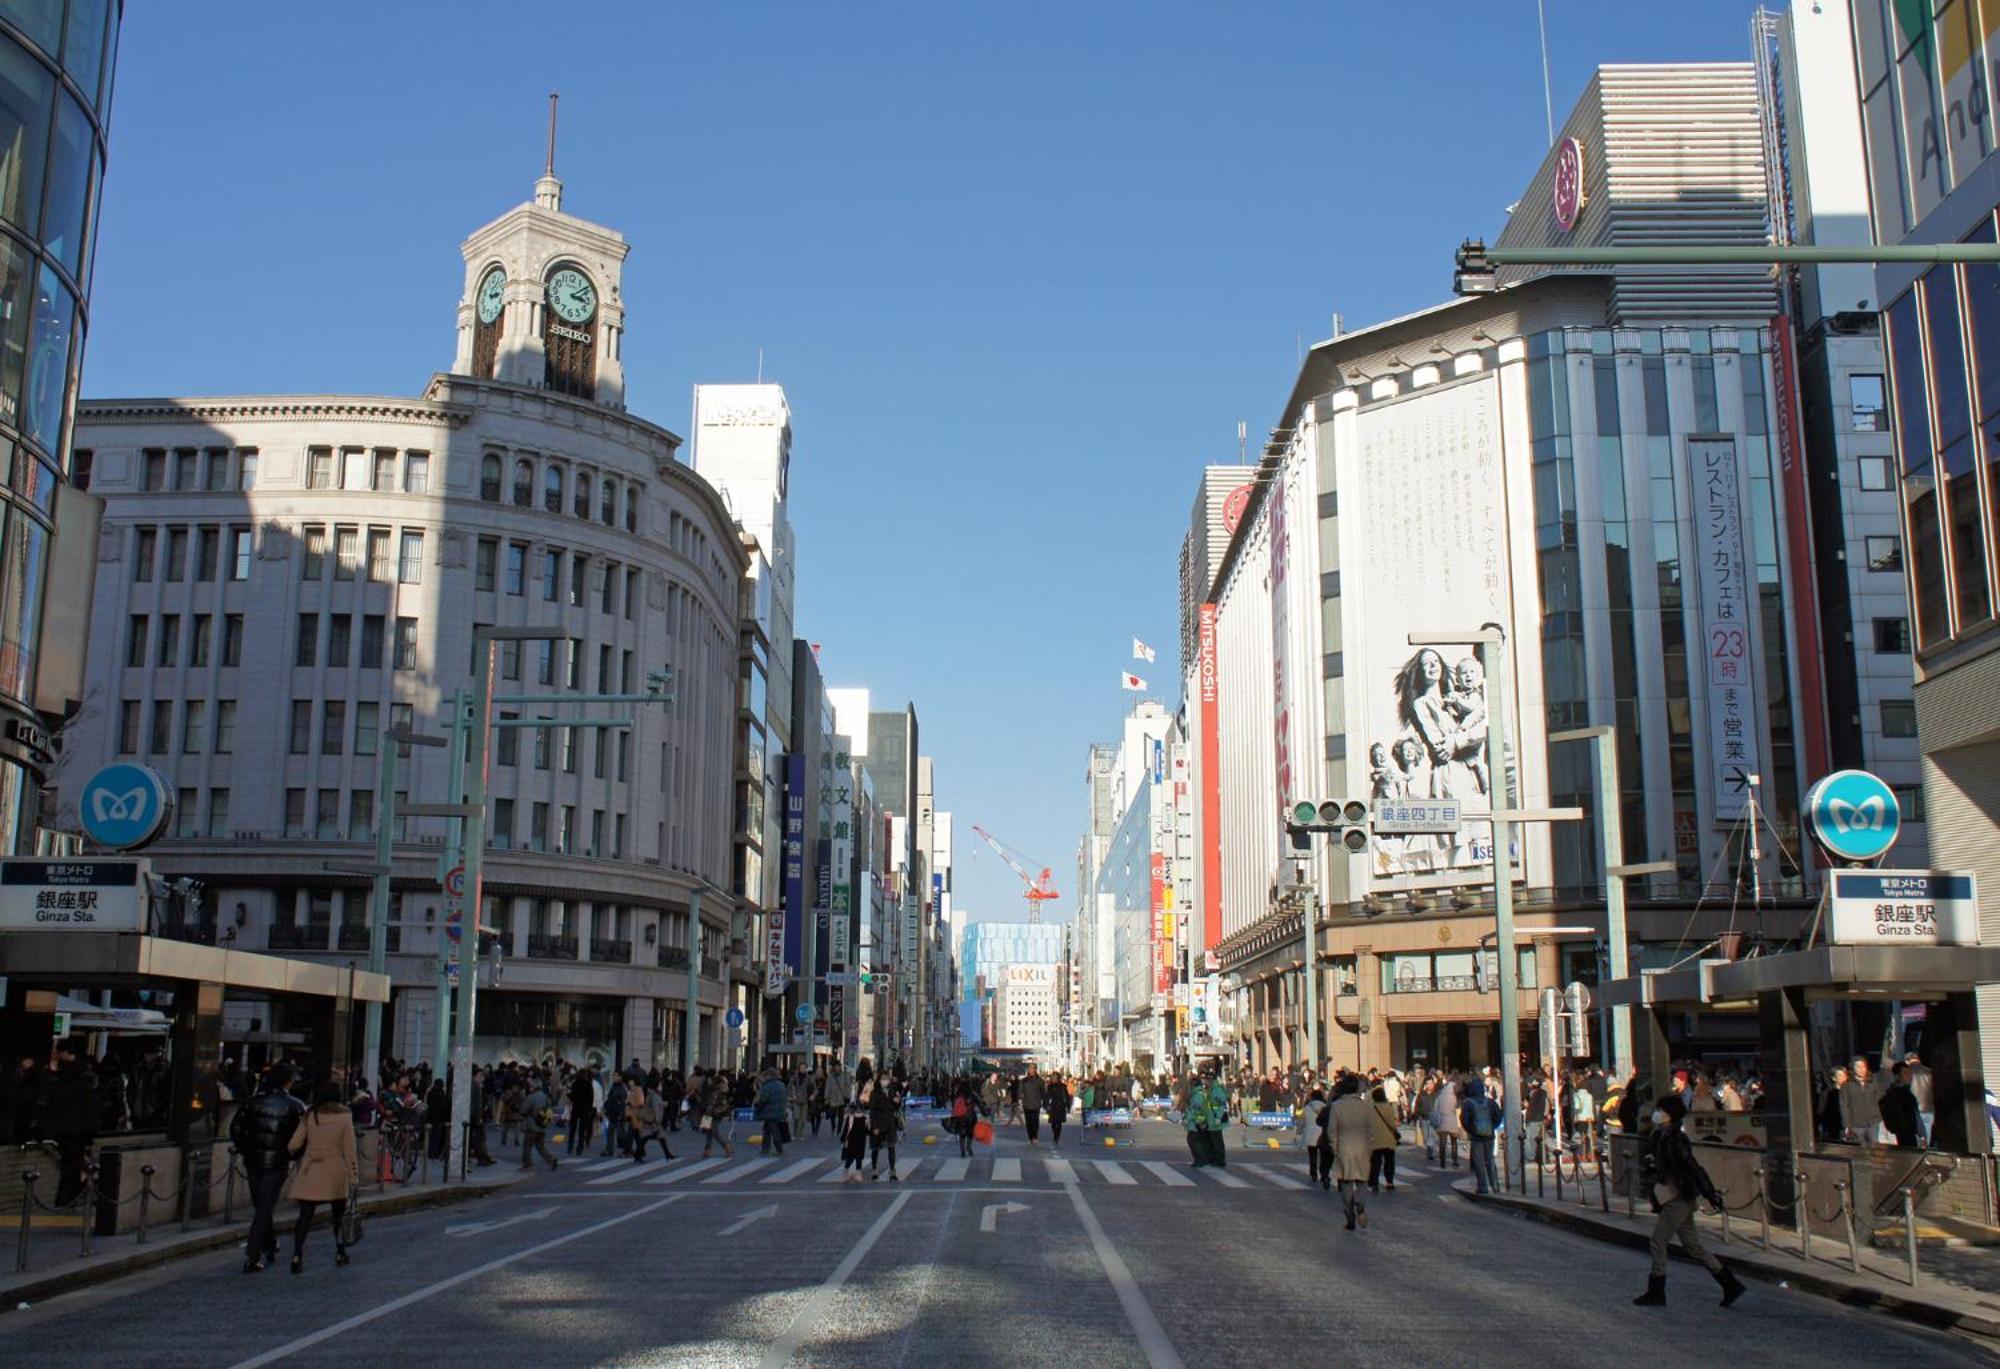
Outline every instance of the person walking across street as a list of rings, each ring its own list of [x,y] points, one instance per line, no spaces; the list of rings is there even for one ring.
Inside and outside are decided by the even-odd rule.
[[[1681,1123],[1688,1109],[1679,1094],[1669,1093],[1656,1100],[1652,1117],[1654,1129],[1642,1158],[1642,1172],[1648,1180],[1658,1215],[1650,1241],[1651,1262],[1647,1290],[1632,1301],[1639,1306],[1664,1306],[1669,1244],[1677,1235],[1686,1253],[1706,1267],[1723,1291],[1721,1306],[1730,1307],[1745,1293],[1745,1286],[1703,1244],[1696,1217],[1697,1203],[1704,1201],[1719,1211],[1723,1203],[1711,1180],[1700,1165]]]
[[[56,1049],[56,1069],[48,1084],[41,1120],[44,1131],[57,1145],[60,1162],[60,1176],[54,1202],[58,1208],[74,1202],[84,1189],[84,1173],[93,1140],[99,1129],[98,1079],[87,1058],[66,1041]]]
[[[1059,1147],[1061,1132],[1070,1108],[1071,1096],[1067,1085],[1060,1074],[1053,1074],[1047,1079],[1045,1087],[1044,1110],[1049,1125],[1052,1147]]]
[[[1461,1119],[1460,1096],[1457,1084],[1448,1078],[1439,1087],[1434,1097],[1433,1126],[1436,1142],[1435,1160],[1440,1168],[1458,1168],[1459,1154],[1465,1133]]]
[[[1495,1173],[1494,1138],[1499,1125],[1501,1113],[1499,1105],[1486,1095],[1485,1085],[1475,1078],[1466,1084],[1466,1097],[1459,1107],[1457,1121],[1466,1139],[1468,1152],[1478,1194],[1488,1194],[1496,1184]],[[1440,1122],[1441,1146],[1445,1127]]]
[[[585,1068],[578,1071],[572,1080],[569,1091],[570,1111],[570,1123],[567,1141],[567,1151],[571,1156],[588,1154],[602,1097],[602,1086],[598,1083],[595,1069]]]
[[[662,1127],[660,1112],[662,1100],[659,1091],[646,1089],[642,1081],[635,1076],[627,1082],[624,1103],[624,1114],[634,1163],[644,1162],[649,1144],[654,1141],[658,1142],[663,1160],[674,1159]]]
[[[1202,1078],[1190,1087],[1184,1121],[1193,1167],[1227,1167],[1224,1131],[1228,1121],[1228,1096],[1226,1088],[1218,1081],[1213,1066],[1203,1071]]]
[[[1401,1135],[1396,1105],[1389,1098],[1386,1089],[1378,1084],[1369,1098],[1374,1121],[1371,1128],[1368,1185],[1370,1191],[1375,1192],[1384,1181],[1389,1192],[1395,1192],[1396,1158]]]
[[[779,1157],[784,1154],[784,1140],[789,1101],[787,1086],[777,1070],[766,1070],[761,1081],[754,1105],[755,1118],[762,1124],[763,1151],[766,1156]]]
[[[1341,1197],[1348,1231],[1366,1228],[1368,1219],[1362,1189],[1369,1177],[1373,1130],[1377,1124],[1372,1104],[1360,1094],[1356,1077],[1346,1076],[1335,1085],[1335,1097],[1327,1110],[1327,1122],[1324,1134],[1331,1156],[1332,1172]]]
[[[707,1076],[699,1105],[702,1109],[703,1157],[708,1155],[713,1144],[720,1144],[725,1156],[733,1158],[733,1130],[735,1118],[730,1079],[726,1072],[718,1070]]]
[[[850,1184],[863,1182],[862,1171],[867,1149],[868,1135],[868,1109],[876,1084],[870,1062],[864,1059],[859,1064],[854,1079],[854,1093],[845,1106],[839,1122],[842,1145],[842,1162],[843,1182]]]
[[[628,1092],[627,1081],[621,1076],[614,1076],[605,1094],[603,1117],[604,1146],[601,1155],[608,1158],[616,1151],[625,1149],[622,1135],[626,1122],[626,1111]]]
[[[1017,1099],[1029,1146],[1037,1145],[1046,1093],[1045,1081],[1039,1076],[1036,1065],[1032,1062],[1027,1065],[1027,1074],[1019,1081]]]
[[[260,1272],[278,1252],[274,1216],[290,1163],[289,1143],[305,1109],[288,1091],[293,1075],[291,1067],[281,1063],[272,1069],[261,1092],[239,1105],[230,1125],[230,1139],[246,1171],[254,1211],[245,1245],[244,1273]]]
[[[300,1160],[291,1182],[291,1195],[298,1203],[290,1271],[294,1276],[302,1272],[304,1248],[318,1204],[328,1203],[335,1244],[335,1264],[342,1267],[350,1263],[342,1224],[358,1180],[358,1154],[351,1113],[343,1100],[344,1089],[336,1079],[318,1086],[313,1107],[293,1130],[287,1149]]]
[[[897,1170],[897,1140],[901,1125],[901,1106],[899,1082],[892,1073],[886,1072],[875,1079],[875,1086],[868,1100],[868,1117],[871,1182],[880,1178],[880,1153],[887,1150],[889,1163],[889,1179],[893,1182],[900,1182]]]
[[[558,1167],[558,1161],[546,1146],[546,1134],[553,1120],[553,1104],[541,1078],[537,1075],[530,1080],[529,1089],[522,1102],[520,1124],[523,1139],[521,1169],[533,1168],[533,1156],[538,1152],[552,1170]]]

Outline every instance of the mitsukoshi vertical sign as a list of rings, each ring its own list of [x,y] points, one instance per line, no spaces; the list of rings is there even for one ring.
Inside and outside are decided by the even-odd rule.
[[[1710,770],[1716,821],[1729,824],[1743,816],[1749,797],[1749,777],[1758,771],[1757,695],[1754,657],[1756,596],[1745,551],[1738,455],[1734,438],[1689,438],[1687,445],[1690,472],[1708,700]]]
[[[1217,605],[1206,602],[1199,607],[1198,670],[1199,781],[1201,901],[1204,949],[1213,953],[1222,942],[1222,862]]]

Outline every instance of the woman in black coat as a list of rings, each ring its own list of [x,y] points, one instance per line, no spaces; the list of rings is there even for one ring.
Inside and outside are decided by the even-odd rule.
[[[1059,1145],[1061,1131],[1071,1105],[1071,1094],[1068,1086],[1059,1074],[1052,1073],[1046,1080],[1043,1108],[1050,1130],[1052,1146]]]

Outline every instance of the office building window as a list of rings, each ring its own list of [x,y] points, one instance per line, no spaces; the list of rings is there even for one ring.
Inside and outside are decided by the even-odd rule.
[[[385,614],[366,614],[362,620],[358,664],[360,669],[380,669],[382,665],[386,623]]]
[[[545,640],[534,643],[538,655],[537,680],[538,684],[554,686],[555,682],[555,667],[556,655],[554,642]]]
[[[195,490],[196,486],[197,453],[192,449],[176,449],[173,455],[173,490],[182,492]]]
[[[210,789],[208,819],[206,834],[209,838],[224,838],[233,834],[230,815],[230,789],[220,787]]]
[[[368,453],[362,448],[342,448],[341,453],[341,489],[352,491],[371,489],[371,465]]]
[[[237,488],[241,491],[248,492],[256,489],[259,463],[259,453],[254,449],[245,449],[240,456],[238,466]]]
[[[141,716],[141,702],[136,700],[123,700],[120,704],[118,750],[120,754],[136,754],[139,748]]]
[[[191,624],[189,663],[191,667],[206,668],[210,663],[213,616],[208,614],[198,614],[193,616]]]
[[[480,499],[485,502],[500,503],[502,482],[502,463],[500,457],[490,453],[482,457],[480,483]]]
[[[636,533],[637,529],[640,503],[643,492],[643,486],[634,485],[626,487],[624,517],[625,530],[629,533]]]
[[[534,470],[532,462],[524,459],[516,462],[512,495],[512,501],[515,506],[526,508],[533,505]]]
[[[529,842],[530,849],[537,851],[544,851],[548,849],[550,805],[544,802],[535,802],[531,808],[531,826]]]
[[[152,706],[149,742],[148,746],[149,754],[164,755],[171,753],[171,743],[173,703],[167,700],[156,700]]]
[[[245,635],[245,620],[243,614],[225,614],[224,619],[224,628],[221,665],[225,667],[237,667],[241,665],[242,652]]]
[[[591,503],[591,476],[586,472],[580,471],[575,475],[573,497],[573,512],[576,517],[586,519],[590,517]]]
[[[528,549],[525,544],[516,542],[508,544],[505,571],[505,593],[514,596],[524,595],[527,554]]]
[[[625,856],[627,816],[623,813],[614,814],[614,832],[612,852],[612,857],[621,859]]]
[[[1898,785],[1891,788],[1897,800],[1900,818],[1903,824],[1926,822],[1926,810],[1922,785]]]
[[[126,666],[134,668],[144,667],[147,663],[147,650],[150,619],[148,615],[134,614],[129,617],[126,657]]]
[[[510,798],[495,798],[488,842],[493,846],[502,849],[510,849],[513,843],[515,819],[515,801]]]
[[[1884,536],[1868,536],[1864,539],[1866,564],[1868,570],[1872,572],[1900,572],[1903,565],[1900,539],[1894,535]]]
[[[489,592],[496,589],[498,557],[498,540],[491,538],[480,538],[476,544],[475,561],[475,590]]]
[[[571,805],[562,805],[558,815],[557,842],[557,851],[567,854],[573,853],[576,835],[576,808]]]
[[[1906,617],[1884,617],[1874,619],[1875,651],[1885,654],[1908,654],[1911,648],[1909,622]]]
[[[560,551],[551,549],[543,552],[542,585],[542,597],[547,602],[557,602],[559,598],[563,556]]]
[[[230,580],[237,582],[246,582],[250,579],[254,548],[253,531],[248,528],[237,527],[230,530],[231,552]]]
[[[187,528],[175,527],[168,530],[165,549],[163,580],[169,583],[180,582],[183,578],[189,541]]]
[[[158,642],[157,666],[172,668],[178,665],[180,629],[180,615],[176,614],[162,614]]]
[[[220,529],[213,527],[204,527],[199,530],[197,544],[197,563],[195,578],[203,582],[216,581],[220,575]]]
[[[601,809],[592,810],[590,843],[586,853],[594,857],[605,855],[606,821],[607,814]]]
[[[392,703],[390,710],[390,727],[392,732],[409,732],[413,730],[413,705],[406,703]],[[397,741],[397,754],[399,759],[407,759],[412,753],[411,743],[404,741]],[[399,798],[399,808],[406,807]]]
[[[346,703],[342,700],[328,700],[323,704],[320,734],[320,754],[340,756],[344,751],[346,712]]]
[[[504,641],[499,644],[499,652],[501,676],[504,680],[519,681],[522,677],[522,643],[518,641]]]
[[[396,451],[378,449],[373,455],[373,468],[370,489],[379,492],[393,492],[395,484]]]
[[[1893,488],[1893,478],[1890,459],[1886,457],[1860,457],[1858,461],[1858,476],[1860,488],[1865,491],[1887,491]]]
[[[532,764],[534,768],[545,771],[549,769],[551,744],[550,729],[546,727],[533,728]]]
[[[233,754],[233,741],[237,710],[237,700],[223,699],[216,702],[215,736],[214,747],[216,754]]]
[[[635,620],[638,599],[639,571],[634,568],[628,568],[625,573],[624,594],[624,617],[628,620]]]
[[[1909,700],[1882,700],[1879,705],[1882,731],[1885,738],[1914,738],[1918,736],[1917,716],[1914,702]]]
[[[199,820],[198,791],[190,786],[176,790],[174,817],[174,833],[176,837],[186,838],[196,836]]]
[[[313,835],[319,839],[333,839],[339,835],[339,789],[323,788],[317,791],[314,830]]]
[[[165,489],[166,465],[166,452],[158,449],[149,449],[143,453],[143,490],[150,492],[157,492]]]
[[[401,584],[420,584],[422,579],[424,535],[421,531],[405,530],[400,534],[398,580]]]
[[[583,644],[579,639],[566,639],[560,644],[563,655],[563,671],[564,687],[580,691],[584,686],[582,663],[584,657]]]
[[[305,833],[305,813],[306,791],[302,788],[289,788],[285,790],[284,835],[288,837],[303,837]]]
[[[622,782],[627,781],[631,738],[629,732],[620,730],[616,735],[616,779]]]
[[[358,528],[351,526],[343,526],[335,528],[334,539],[335,561],[335,580],[340,581],[351,581],[355,578],[359,563],[360,549],[360,533]]]
[[[560,767],[563,772],[573,774],[577,772],[577,767],[575,738],[576,728],[562,728],[560,732],[559,744]]]
[[[622,579],[617,564],[607,563],[602,578],[600,605],[600,612],[609,615],[616,613],[617,593]]]
[[[139,583],[150,583],[154,577],[158,538],[157,531],[151,528],[140,528],[135,530],[133,549],[133,581]]]
[[[354,754],[358,756],[376,756],[379,742],[380,706],[379,702],[363,701],[355,705],[355,719]]]
[[[308,488],[317,489],[331,489],[334,483],[334,467],[332,449],[323,447],[316,447],[309,450],[308,465]]]
[[[572,555],[570,571],[569,604],[576,607],[584,607],[587,585],[588,557],[580,553]]]
[[[368,840],[373,838],[373,790],[358,788],[349,792],[349,804],[348,839],[353,840]]]
[[[306,525],[302,530],[303,554],[301,564],[301,578],[307,581],[317,581],[323,578],[325,571],[326,543],[326,528],[322,525]]]
[[[395,625],[394,652],[393,668],[399,670],[414,670],[417,666],[417,620],[412,617],[397,617]]]
[[[1854,374],[1849,377],[1851,424],[1852,431],[1887,431],[1888,424],[1884,378],[1881,374]]]
[[[552,513],[561,513],[563,508],[564,472],[560,465],[552,463],[544,470],[544,490],[543,505],[545,510]]]
[[[346,668],[349,664],[353,619],[351,614],[328,615],[328,633],[326,657],[326,665],[330,668]]]
[[[518,719],[519,714],[503,712],[498,716],[502,726],[496,728],[494,735],[495,764],[506,767],[516,766],[518,762],[518,742],[520,729],[504,725]]]
[[[229,489],[230,463],[231,452],[226,449],[209,449],[205,452],[204,489],[210,492],[220,492]]]
[[[416,494],[428,493],[429,455],[421,452],[410,452],[406,460],[403,489],[405,493]]]
[[[289,754],[300,755],[309,754],[311,742],[313,704],[307,699],[292,700],[289,733]]]
[[[391,573],[390,557],[391,535],[387,528],[369,528],[367,536],[366,576],[369,580],[378,583],[388,583]]]
[[[317,665],[318,617],[317,613],[302,613],[297,616],[296,642],[294,663],[296,667],[309,668]]]
[[[615,525],[617,504],[617,483],[609,479],[604,479],[601,484],[600,521],[606,525]]]
[[[182,754],[201,754],[206,744],[206,700],[187,700],[183,706]]]

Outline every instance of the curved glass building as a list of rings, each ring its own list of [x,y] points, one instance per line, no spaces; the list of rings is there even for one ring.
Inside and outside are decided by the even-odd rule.
[[[58,491],[71,474],[65,457],[87,327],[87,301],[122,0],[0,0],[0,473],[5,499],[0,505],[0,851],[12,852],[33,839],[35,796],[50,756],[37,711],[39,646],[51,607],[44,599],[57,522]],[[88,586],[75,609],[87,610]]]

